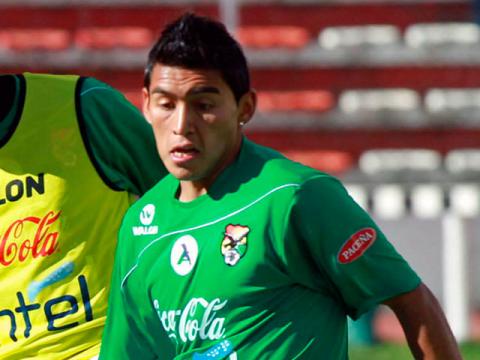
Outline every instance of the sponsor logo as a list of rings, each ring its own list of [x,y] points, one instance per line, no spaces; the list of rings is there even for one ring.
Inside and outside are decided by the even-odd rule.
[[[140,214],[140,220],[143,225],[147,226],[151,224],[153,220],[155,213],[155,206],[152,204],[147,204],[142,210]]]
[[[14,261],[23,262],[29,258],[35,259],[39,257],[45,257],[53,254],[58,246],[58,242],[59,232],[52,230],[58,222],[61,212],[54,213],[52,210],[42,217],[38,217],[32,216],[17,220],[8,226],[5,232],[1,237],[0,242],[0,264],[4,266],[10,266]],[[29,238],[29,234],[34,233],[33,238]]]
[[[162,325],[170,338],[176,343],[181,343],[192,342],[197,339],[204,340],[216,340],[224,338],[225,330],[224,326],[226,318],[218,316],[218,312],[225,308],[228,301],[217,298],[209,302],[203,298],[192,298],[183,309],[173,310],[161,310],[158,300],[154,299],[153,304]]]
[[[19,200],[24,197],[30,198],[36,193],[40,195],[45,194],[45,187],[44,174],[42,173],[36,176],[36,180],[33,176],[28,176],[24,179],[15,179],[8,182],[5,186],[4,190],[4,194],[0,194],[0,206],[5,204],[8,202],[15,202]]]
[[[85,322],[92,321],[94,318],[90,300],[90,296],[85,275],[80,275],[77,279],[79,290],[76,294],[79,294],[78,298],[70,294],[57,297],[48,300],[43,304],[26,300],[24,294],[20,291],[16,292],[16,296],[18,301],[18,306],[7,309],[0,309],[0,316],[2,319],[2,325],[1,332],[8,330],[8,335],[13,342],[18,341],[17,332],[22,324],[22,319],[24,325],[22,334],[25,338],[29,338],[33,327],[30,316],[31,312],[41,311],[42,306],[47,324],[47,331],[56,331],[69,329],[80,325],[80,321],[67,322],[67,317],[80,311],[82,305],[85,315]],[[6,320],[11,322],[9,328],[3,326]]]
[[[171,265],[174,270],[177,274],[182,276],[186,275],[191,272],[196,263],[198,255],[198,248],[197,241],[193,237],[189,235],[185,235],[176,240],[172,248],[170,256]]]
[[[357,259],[373,244],[376,239],[376,233],[375,229],[371,228],[366,228],[358,231],[349,238],[344,244],[338,254],[337,258],[340,263],[345,264],[350,263]]]
[[[240,225],[233,225],[231,224],[226,227],[223,240],[221,246],[221,252],[224,257],[224,260],[227,265],[232,266],[236,265],[240,259],[244,256],[247,250],[248,242],[247,236],[250,231],[249,227]]]
[[[37,296],[41,291],[49,286],[66,278],[73,272],[74,266],[73,262],[69,261],[61,265],[56,269],[44,278],[38,281],[34,281],[29,284],[27,291],[28,297],[30,301],[34,301]]]
[[[140,213],[139,218],[143,226],[136,226],[132,227],[132,231],[134,236],[149,235],[154,235],[158,233],[158,226],[152,226],[151,224],[153,221],[155,214],[155,206],[152,204],[145,205]]]
[[[225,339],[227,340],[223,340],[210,348],[204,353],[194,353],[193,360],[214,360],[219,359],[217,360],[225,359],[226,356],[229,356],[228,359],[233,360],[237,359],[236,354],[233,350],[234,350],[231,340]]]

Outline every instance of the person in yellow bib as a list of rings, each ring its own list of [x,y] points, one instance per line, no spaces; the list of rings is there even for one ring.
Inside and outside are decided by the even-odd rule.
[[[0,75],[0,290],[0,359],[92,359],[98,355],[106,314],[109,286],[118,229],[124,213],[137,196],[141,195],[165,175],[166,171],[158,155],[151,127],[135,107],[116,90],[99,80],[71,75],[54,75],[25,73],[18,75]],[[146,227],[149,214],[143,220]]]

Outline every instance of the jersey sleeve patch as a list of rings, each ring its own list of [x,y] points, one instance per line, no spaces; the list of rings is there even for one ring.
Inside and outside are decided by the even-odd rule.
[[[358,231],[351,236],[342,246],[337,256],[338,263],[345,264],[350,263],[356,260],[363,255],[368,248],[372,246],[375,241],[377,236],[375,229],[371,228],[365,228]]]

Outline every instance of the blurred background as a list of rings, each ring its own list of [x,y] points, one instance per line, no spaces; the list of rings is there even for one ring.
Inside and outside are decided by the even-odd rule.
[[[236,0],[0,0],[0,73],[36,72],[71,73],[93,76],[119,89],[140,108],[144,65],[150,47],[164,25],[187,10],[221,19],[244,47],[251,67],[253,84],[259,95],[259,111],[246,130],[251,139],[279,150],[289,157],[339,177],[359,204],[371,213],[389,238],[417,271],[441,302],[458,340],[463,343],[480,341],[480,28],[480,3],[464,0]],[[390,311],[380,307],[355,323],[351,322],[351,340],[353,344],[404,343],[403,332]]]

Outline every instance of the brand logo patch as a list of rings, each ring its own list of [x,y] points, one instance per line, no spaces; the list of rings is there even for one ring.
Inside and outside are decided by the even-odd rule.
[[[175,243],[172,248],[170,257],[171,265],[174,270],[177,274],[182,276],[186,275],[191,272],[196,263],[198,255],[198,248],[197,241],[191,235],[186,235],[179,238]]]
[[[8,266],[15,262],[24,262],[29,258],[34,259],[51,255],[55,252],[58,246],[60,217],[61,211],[57,212],[49,211],[45,216],[41,217],[31,216],[19,219],[8,225],[6,230],[2,235],[0,232],[0,264],[4,266]]]
[[[18,201],[23,198],[32,198],[35,194],[42,195],[45,193],[45,177],[43,173],[39,173],[36,179],[32,176],[26,176],[25,179],[20,178],[12,180],[5,184],[3,195],[0,191],[0,205],[7,204],[5,203]]]
[[[7,298],[11,308],[2,309],[2,315],[7,315],[2,318],[2,345],[8,345],[4,333],[8,333],[12,343],[19,341],[19,338],[26,339],[33,335],[34,340],[38,334],[46,330],[55,334],[61,331],[73,328],[95,319],[93,308],[94,303],[91,302],[90,293],[85,275],[81,274],[76,277],[78,287],[73,287],[74,283],[72,278],[68,286],[69,294],[64,294],[58,289],[50,289],[51,297],[47,300],[37,301],[27,298],[22,290],[16,291],[14,296],[16,301],[12,298]],[[70,275],[70,264],[58,271],[49,275],[53,276],[66,276]],[[50,286],[57,281],[55,278],[51,278],[43,281],[43,286]],[[30,315],[34,310],[36,314],[45,314],[40,317]],[[84,322],[80,316],[82,312],[84,315]],[[2,296],[9,296],[3,291]],[[38,294],[28,294],[36,296]]]
[[[248,245],[248,241],[247,236],[250,231],[249,227],[240,225],[233,225],[231,224],[226,227],[224,237],[221,246],[221,252],[224,257],[224,260],[227,265],[232,266],[236,265],[240,259],[244,256],[247,250]]]
[[[142,210],[140,214],[140,220],[143,225],[147,226],[151,224],[153,220],[155,213],[155,206],[152,204],[147,204]]]
[[[228,301],[216,298],[211,301],[201,298],[191,298],[183,309],[172,309],[168,310],[162,309],[158,300],[154,298],[153,305],[164,329],[167,333],[170,339],[177,344],[191,342],[198,340],[206,340],[215,341],[225,337],[225,319],[224,315]],[[230,353],[233,349],[226,348]],[[224,359],[225,355],[220,358]]]
[[[234,350],[233,345],[231,341],[227,339],[225,339],[209,348],[206,352],[202,353],[197,353],[199,352],[194,353],[193,360],[216,360],[225,359],[226,356],[228,356],[228,360],[236,360],[237,358],[236,353],[232,351]]]
[[[154,235],[158,233],[158,226],[152,226],[151,224],[153,221],[155,214],[155,206],[152,204],[146,204],[143,208],[139,215],[140,222],[144,226],[133,226],[132,231],[134,236],[149,235]]]
[[[367,249],[373,244],[376,239],[376,233],[375,229],[371,228],[366,228],[358,231],[349,238],[344,244],[338,254],[337,258],[340,263],[345,264],[350,263],[354,261],[364,254]]]

